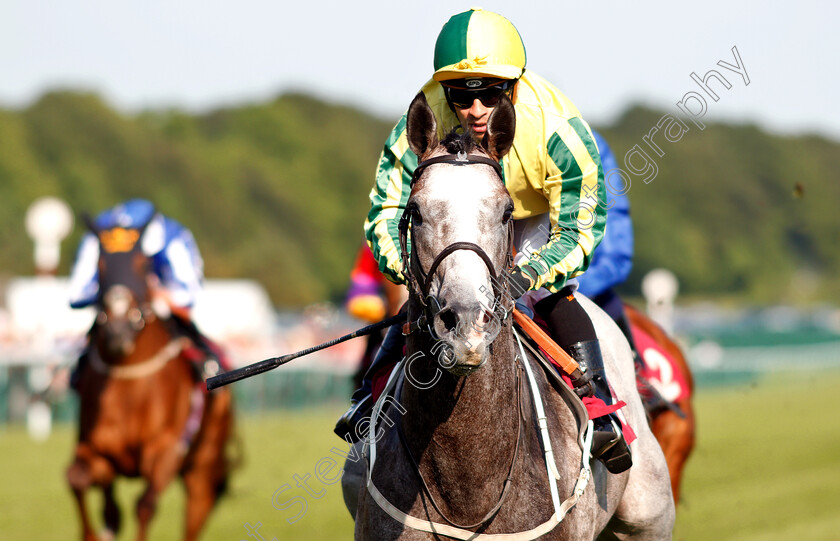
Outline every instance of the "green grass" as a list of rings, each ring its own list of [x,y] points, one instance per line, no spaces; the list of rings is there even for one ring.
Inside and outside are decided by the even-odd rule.
[[[808,541],[840,539],[840,419],[837,414],[836,401],[840,393],[840,377],[835,373],[825,374],[809,373],[793,380],[785,381],[778,377],[760,381],[752,386],[723,390],[706,390],[697,397],[698,443],[685,472],[683,502],[679,508],[675,540],[715,540],[760,541],[787,540]]]
[[[674,538],[678,540],[803,541],[840,540],[840,425],[833,402],[840,394],[840,374],[825,375],[809,374],[787,383],[778,378],[764,379],[750,386],[701,391],[697,398],[698,444],[687,468]],[[263,523],[259,532],[266,541],[352,539],[352,523],[343,505],[339,484],[325,486],[315,478],[314,469],[321,458],[334,456],[330,449],[347,447],[330,432],[340,408],[276,413],[242,419],[239,426],[245,447],[245,463],[232,480],[231,491],[211,516],[203,540],[251,541],[243,525]],[[0,538],[37,540],[77,539],[78,526],[73,503],[62,474],[69,461],[74,437],[71,427],[60,425],[46,443],[32,443],[22,429],[15,427],[0,431]],[[183,496],[178,483],[165,493],[152,527],[151,538],[164,541],[180,539]],[[143,486],[131,479],[118,484],[118,495],[123,507],[126,528],[120,539],[134,538],[133,503]],[[295,497],[307,500],[308,510],[295,524],[287,522],[301,509],[297,505],[281,511],[272,505],[272,495],[287,483],[292,489],[278,494],[275,503],[282,504]],[[320,499],[297,486],[293,475],[302,478],[309,474],[309,485]],[[90,498],[97,511],[102,499]]]
[[[347,445],[332,434],[332,426],[342,410],[335,408],[245,417],[238,423],[244,449],[244,463],[232,478],[230,490],[211,516],[203,535],[204,540],[251,541],[243,525],[262,523],[259,533],[268,541],[275,537],[279,540],[352,539],[353,523],[344,506],[339,483],[327,486],[316,479],[314,471],[320,459],[333,456],[331,450],[334,446],[346,451]],[[70,461],[75,436],[71,426],[59,426],[47,442],[33,444],[23,429],[15,427],[0,432],[0,539],[54,540],[77,539],[79,528],[72,496],[64,481],[64,470]],[[183,506],[183,495],[180,483],[175,482],[164,494],[151,527],[151,539],[164,541],[181,539]],[[118,499],[123,510],[124,524],[121,539],[133,539],[135,531],[134,504],[143,487],[139,480],[122,480],[117,483]],[[280,506],[295,497],[306,499],[308,507],[306,513],[293,524],[288,523],[302,510],[299,504],[280,511],[272,505],[272,495],[287,483],[291,488],[277,495],[276,501]],[[294,474],[303,479],[309,474],[308,485],[319,500],[296,485]],[[101,496],[89,498],[100,524]],[[325,472],[323,477],[330,478],[335,472]]]

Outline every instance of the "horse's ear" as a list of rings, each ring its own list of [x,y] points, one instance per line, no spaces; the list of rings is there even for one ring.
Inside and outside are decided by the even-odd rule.
[[[84,223],[91,233],[98,237],[100,232],[99,228],[96,226],[95,222],[88,213],[82,213],[82,218]]]
[[[424,93],[421,90],[412,101],[407,113],[406,130],[409,146],[414,153],[419,157],[438,145],[437,126],[434,115],[426,100]]]
[[[516,120],[514,107],[507,95],[503,94],[490,116],[488,122],[487,132],[484,137],[482,145],[488,152],[492,158],[498,160],[507,154],[512,146],[515,132]]]

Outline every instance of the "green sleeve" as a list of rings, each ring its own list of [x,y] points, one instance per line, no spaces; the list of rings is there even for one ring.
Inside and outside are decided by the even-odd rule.
[[[603,169],[597,147],[587,125],[582,119],[575,117],[565,122],[548,139],[546,147],[549,173],[542,189],[549,202],[552,227],[548,241],[544,246],[532,253],[524,267],[529,267],[536,278],[535,288],[545,287],[554,292],[559,291],[569,278],[579,275],[588,267],[594,250],[602,239],[606,221],[606,194]]]
[[[380,157],[376,175],[376,182],[370,193],[371,207],[364,225],[366,238],[381,271],[391,281],[400,284],[406,282],[402,272],[401,250],[398,226],[410,194],[410,182],[417,163],[417,156],[408,148],[405,131],[406,118],[404,115],[392,131],[386,142]]]

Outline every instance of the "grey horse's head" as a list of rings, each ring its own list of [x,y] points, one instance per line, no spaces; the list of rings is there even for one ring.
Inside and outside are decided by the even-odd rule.
[[[425,167],[415,184],[407,204],[411,217],[411,244],[418,270],[427,272],[441,253],[455,243],[473,243],[487,255],[487,261],[474,249],[459,249],[445,256],[429,278],[428,296],[440,304],[440,310],[430,323],[438,337],[447,345],[444,366],[454,375],[465,375],[481,366],[488,358],[490,345],[499,332],[498,304],[501,300],[497,294],[503,287],[491,277],[491,269],[502,280],[510,250],[509,224],[514,205],[496,169],[485,162],[471,163],[467,166],[441,161]],[[450,134],[442,142],[438,140],[436,119],[421,92],[411,104],[407,118],[407,135],[410,148],[424,161],[448,154],[478,156],[498,162],[512,147],[515,124],[514,107],[504,96],[490,116],[483,141],[477,144],[467,135]]]

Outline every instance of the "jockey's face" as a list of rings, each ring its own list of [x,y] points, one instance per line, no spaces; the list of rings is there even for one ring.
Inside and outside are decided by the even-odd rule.
[[[484,88],[474,89],[443,85],[449,103],[455,112],[465,131],[471,134],[474,139],[480,141],[486,133],[488,120],[503,94],[511,98],[516,82],[515,80],[485,80],[485,84],[490,83]],[[471,81],[467,80],[467,87]]]
[[[487,128],[487,122],[494,108],[485,106],[480,99],[474,99],[471,105],[467,108],[455,107],[455,111],[464,130],[470,133],[475,140],[480,141],[485,135]]]

